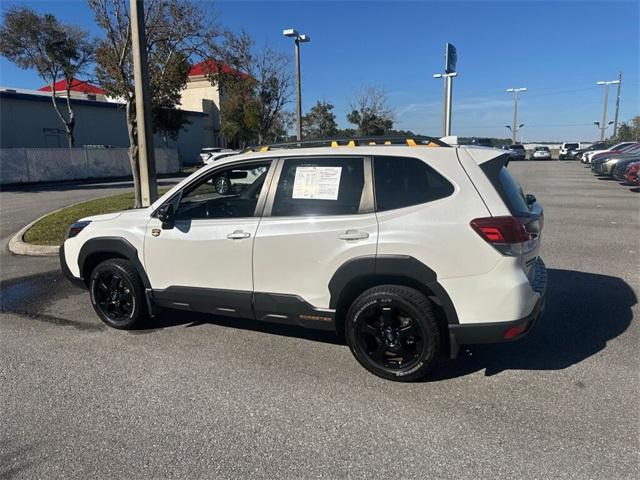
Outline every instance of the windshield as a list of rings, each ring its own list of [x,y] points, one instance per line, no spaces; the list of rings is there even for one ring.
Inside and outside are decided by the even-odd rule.
[[[574,149],[578,148],[579,145],[576,143],[566,143],[564,148],[567,149]]]
[[[633,142],[622,142],[611,147],[609,150],[618,150],[625,147],[632,145],[633,145]]]
[[[525,148],[521,145],[512,145],[508,148],[512,149],[516,149],[520,150]]]

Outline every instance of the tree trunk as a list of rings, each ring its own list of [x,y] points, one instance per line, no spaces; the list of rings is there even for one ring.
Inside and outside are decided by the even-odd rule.
[[[65,121],[65,125],[68,139],[69,148],[73,148],[75,145],[75,138],[74,134],[75,122],[75,115],[71,103],[70,94],[71,96],[71,87],[73,79],[72,77],[67,79],[67,86],[66,90],[67,96],[66,100],[68,115],[68,120]]]
[[[138,141],[137,126],[135,106],[135,98],[129,98],[126,102],[126,111],[129,142],[129,157],[132,173],[135,199],[134,208],[142,208],[139,160]]]
[[[75,145],[75,138],[74,133],[75,121],[73,121],[66,124],[66,131],[68,142],[68,144],[69,148],[73,148]]]
[[[74,133],[75,122],[74,113],[70,103],[70,89],[67,89],[67,106],[69,115],[68,119],[63,115],[59,108],[57,104],[57,99],[55,87],[55,77],[51,84],[51,94],[52,104],[54,109],[62,123],[65,125],[65,131],[67,135],[69,149],[70,148],[74,147],[75,142]]]

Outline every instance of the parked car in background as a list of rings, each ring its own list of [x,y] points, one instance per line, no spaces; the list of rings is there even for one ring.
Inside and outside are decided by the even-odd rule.
[[[626,177],[625,177],[628,167],[632,164],[640,161],[640,155],[636,155],[629,158],[622,159],[615,164],[613,168],[611,173],[612,177],[618,181],[622,182],[626,182]]]
[[[213,163],[222,159],[230,156],[239,154],[241,152],[233,150],[227,149],[226,149],[224,150],[219,152],[213,153],[205,160],[204,159],[204,164],[207,165]]]
[[[534,148],[534,150],[531,155],[531,159],[534,160],[551,160],[552,158],[551,152],[549,148],[545,146],[539,146]]]
[[[574,152],[578,150],[580,146],[580,144],[576,142],[568,142],[570,143],[564,142],[566,143],[562,143],[559,152],[559,160],[562,160],[570,158],[569,157],[570,152]]]
[[[222,147],[205,147],[207,148],[202,148],[199,154],[200,160],[205,164],[209,158],[213,155],[224,152],[234,152],[234,150],[229,149]]]
[[[590,164],[593,158],[597,155],[603,153],[607,154],[609,153],[614,154],[623,152],[625,148],[635,144],[637,142],[621,142],[607,149],[589,151],[584,153],[582,156],[582,163]]]
[[[640,161],[638,161],[630,164],[627,168],[625,174],[625,178],[628,183],[634,185],[640,185]]]
[[[591,163],[591,168],[594,173],[601,175],[611,176],[615,167],[619,162],[627,160],[634,160],[638,159],[638,155],[612,155],[612,156],[599,159],[596,163]]]
[[[472,145],[487,147],[493,148],[493,143],[491,139],[487,138],[475,138],[475,136],[472,140]]]
[[[567,158],[572,159],[578,160],[582,160],[583,154],[591,151],[598,150],[605,150],[609,145],[605,142],[597,142],[587,147],[581,148],[574,150],[570,150]]]
[[[505,150],[508,150],[509,154],[509,160],[526,160],[526,151],[523,145],[519,144],[514,144],[505,147]]]
[[[640,143],[631,143],[633,144],[614,150],[594,155],[591,160],[591,169],[594,173],[607,175],[611,175],[614,167],[620,160],[635,159],[640,155]]]

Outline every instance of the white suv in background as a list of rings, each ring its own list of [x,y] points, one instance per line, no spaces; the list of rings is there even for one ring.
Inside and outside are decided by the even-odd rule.
[[[577,150],[580,148],[580,144],[577,142],[572,142],[568,143],[566,142],[561,144],[561,146],[559,150],[559,160],[564,160],[568,158],[569,158],[570,152]]]
[[[423,145],[409,140],[407,145],[340,142],[273,146],[224,159],[203,168],[179,183],[150,207],[87,218],[73,225],[60,251],[62,269],[70,280],[89,289],[92,303],[101,320],[115,328],[131,329],[166,307],[343,332],[353,355],[364,367],[383,378],[406,381],[422,378],[440,355],[455,357],[461,345],[519,339],[530,329],[542,309],[547,272],[539,256],[542,210],[532,195],[525,195],[506,167],[508,152],[480,147],[451,146],[432,138]]]

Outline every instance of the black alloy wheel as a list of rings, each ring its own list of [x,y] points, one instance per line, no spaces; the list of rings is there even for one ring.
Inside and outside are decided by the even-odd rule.
[[[132,287],[127,280],[116,273],[105,271],[99,273],[96,278],[94,288],[94,294],[96,303],[106,317],[115,322],[120,322],[128,318],[134,310],[135,302]]]
[[[357,340],[359,350],[366,355],[374,362],[384,368],[409,368],[418,361],[423,342],[423,335],[415,319],[395,305],[386,305],[374,304],[361,313],[357,325]]]
[[[89,286],[92,305],[100,318],[109,326],[119,329],[132,329],[148,316],[147,311],[144,287],[141,279],[133,263],[127,260],[119,258],[113,258],[100,263],[91,273]]]
[[[345,337],[353,354],[362,366],[371,372],[383,378],[398,381],[412,381],[424,377],[439,357],[441,345],[439,328],[429,299],[422,293],[412,288],[396,285],[383,285],[366,290],[350,306],[345,319]]]

